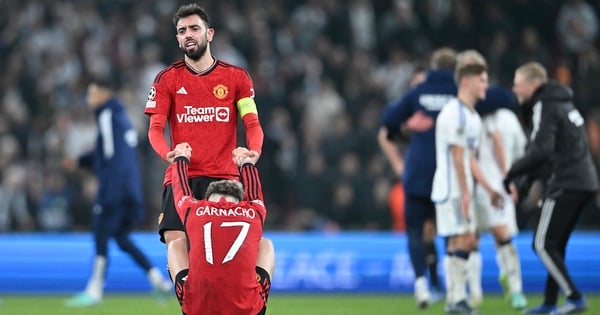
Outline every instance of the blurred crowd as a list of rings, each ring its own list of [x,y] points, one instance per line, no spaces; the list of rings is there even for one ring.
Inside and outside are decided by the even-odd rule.
[[[457,0],[236,0],[199,2],[209,11],[216,32],[212,50],[216,58],[246,68],[253,78],[260,118],[266,137],[260,164],[269,216],[267,229],[304,230],[388,230],[392,227],[388,195],[396,180],[375,141],[382,109],[405,92],[415,68],[425,65],[431,51],[444,45],[458,50],[477,49],[487,58],[492,82],[511,88],[514,68],[532,59],[546,65],[554,78],[573,87],[578,108],[585,114],[594,156],[600,165],[600,60],[598,28],[600,1],[513,0],[509,1]],[[86,171],[67,172],[62,162],[92,149],[96,133],[92,114],[85,106],[85,83],[92,74],[109,74],[119,85],[119,96],[126,104],[140,136],[140,155],[147,201],[146,219],[140,228],[155,229],[166,163],[159,159],[147,143],[147,118],[143,113],[146,96],[156,73],[183,55],[178,49],[171,17],[182,1],[162,0],[64,0],[48,1],[26,0],[0,0],[0,12],[0,231],[19,230],[65,231],[89,228],[89,214],[96,187],[95,179]],[[585,216],[594,218],[581,223],[580,229],[600,226],[599,209],[593,204]],[[531,223],[524,221],[521,228],[528,228]]]

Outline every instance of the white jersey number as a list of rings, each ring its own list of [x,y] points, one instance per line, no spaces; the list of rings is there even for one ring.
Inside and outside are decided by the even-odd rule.
[[[220,227],[242,227],[238,235],[221,263],[223,264],[233,259],[239,250],[241,246],[246,238],[250,227],[250,223],[246,222],[237,221],[235,222],[225,222],[221,223]],[[209,264],[214,265],[213,251],[212,246],[212,222],[209,222],[203,225],[204,231],[204,238],[205,254],[206,260]]]

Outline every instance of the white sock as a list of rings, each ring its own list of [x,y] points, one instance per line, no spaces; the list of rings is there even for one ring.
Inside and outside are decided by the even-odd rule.
[[[155,266],[148,271],[147,275],[148,279],[154,288],[164,289],[168,287],[167,285],[170,284],[165,279],[165,278],[159,270]]]
[[[107,261],[106,257],[102,256],[96,256],[93,263],[92,271],[90,279],[89,279],[86,287],[85,292],[96,299],[101,300],[103,296],[103,292],[105,275],[106,271]]]
[[[468,259],[466,264],[467,272],[467,282],[469,287],[469,291],[471,296],[480,297],[482,296],[482,284],[481,280],[482,266],[482,257],[479,251],[471,251]]]
[[[448,302],[454,304],[464,300],[466,300],[466,276],[467,268],[466,270],[467,260],[456,256],[452,256],[448,258],[448,271],[447,269],[449,289],[448,287],[447,290],[449,295]]]
[[[499,247],[497,247],[496,250],[496,254],[495,256],[497,264],[499,271],[499,275],[502,276],[506,274],[506,270],[505,263],[500,253]]]
[[[511,293],[522,293],[522,282],[520,264],[519,257],[516,248],[512,242],[501,246],[497,247],[497,253],[500,258],[502,262],[504,270],[504,274],[507,276],[509,287]]]
[[[444,284],[446,288],[446,301],[447,303],[451,303],[451,285],[449,272],[450,266],[449,262],[450,258],[448,255],[444,255],[443,260],[442,258],[442,263],[444,271]]]

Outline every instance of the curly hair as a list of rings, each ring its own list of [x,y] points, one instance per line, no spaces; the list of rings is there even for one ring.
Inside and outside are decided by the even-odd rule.
[[[213,194],[218,194],[230,196],[237,198],[239,202],[244,199],[244,192],[242,184],[240,182],[232,180],[220,180],[210,183],[208,187],[205,194],[205,198],[209,198]]]
[[[206,27],[210,29],[211,22],[210,17],[202,7],[194,3],[182,5],[173,16],[172,21],[175,26],[177,26],[177,22],[182,18],[189,17],[187,16],[197,15],[206,23]]]

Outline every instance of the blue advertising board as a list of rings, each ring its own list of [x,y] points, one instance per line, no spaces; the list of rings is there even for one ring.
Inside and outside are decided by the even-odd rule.
[[[274,241],[276,252],[276,268],[271,290],[282,292],[343,292],[412,293],[414,276],[406,250],[406,238],[404,234],[384,233],[358,233],[348,232],[331,234],[271,232],[264,235]],[[91,235],[86,233],[69,233],[65,234],[0,234],[0,294],[60,294],[76,292],[84,288],[91,268],[93,245]],[[600,234],[577,232],[572,236],[568,248],[567,264],[575,281],[584,292],[600,292]],[[115,243],[111,243],[109,266],[106,284],[106,292],[126,292],[133,293],[149,291],[150,286],[143,271],[137,267],[129,257],[120,251]],[[531,233],[523,233],[514,240],[520,253],[524,288],[525,292],[541,292],[546,278],[545,270],[531,249]],[[497,270],[493,240],[490,236],[484,235],[481,240],[480,250],[483,257],[482,279],[485,292],[501,292],[497,280]],[[166,264],[165,248],[154,233],[134,233],[134,239],[148,255],[152,262],[164,271]],[[440,254],[443,246],[440,240],[437,244]],[[438,270],[442,276],[444,272],[441,262]]]

